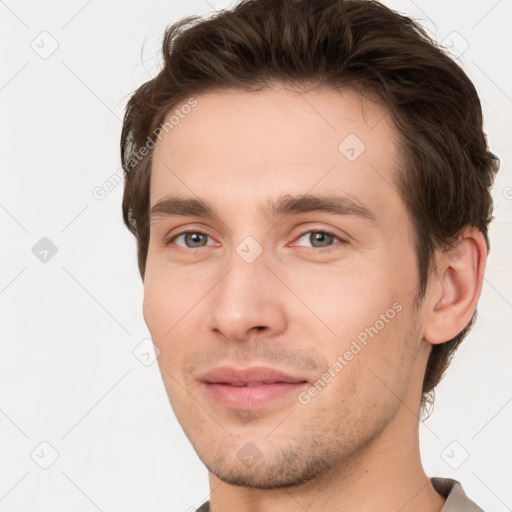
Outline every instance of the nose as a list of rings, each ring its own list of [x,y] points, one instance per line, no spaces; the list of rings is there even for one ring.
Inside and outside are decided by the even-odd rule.
[[[212,291],[211,306],[208,320],[210,329],[227,341],[242,341],[253,337],[258,333],[264,334],[266,338],[278,336],[286,329],[287,319],[283,300],[285,296],[282,289],[282,284],[267,267],[263,255],[253,262],[249,264],[235,253],[231,259],[228,271]]]

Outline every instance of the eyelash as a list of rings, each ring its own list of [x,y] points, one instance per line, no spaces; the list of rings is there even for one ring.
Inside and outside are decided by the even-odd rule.
[[[169,237],[164,241],[164,246],[169,246],[174,240],[183,235],[190,233],[202,234],[203,235],[211,238],[209,234],[204,231],[200,229],[193,229],[180,232]],[[329,230],[319,229],[311,229],[301,232],[295,239],[298,240],[308,233],[320,233],[328,235],[331,235],[338,240],[342,244],[348,243],[348,242]],[[332,246],[328,247],[322,248],[307,247],[316,251],[317,252],[328,252],[334,247]],[[183,252],[190,250],[194,250],[194,248],[183,247],[176,245],[176,250]],[[198,249],[206,246],[195,248]]]

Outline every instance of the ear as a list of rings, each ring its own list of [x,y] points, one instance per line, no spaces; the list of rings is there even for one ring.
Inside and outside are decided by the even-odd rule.
[[[438,344],[448,341],[460,333],[470,320],[476,308],[481,292],[487,257],[487,249],[484,237],[478,229],[473,227],[468,227],[463,230],[453,248],[446,252],[438,253],[437,260],[437,268],[431,277],[424,306],[426,307],[423,337],[428,342],[432,344]]]

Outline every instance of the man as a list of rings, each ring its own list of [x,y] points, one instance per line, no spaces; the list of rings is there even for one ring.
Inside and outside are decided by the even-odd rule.
[[[473,324],[489,248],[487,229],[492,217],[491,187],[499,164],[487,147],[479,99],[470,79],[413,21],[375,2],[363,0],[253,0],[205,20],[188,17],[167,30],[163,45],[164,67],[158,76],[139,88],[127,104],[121,146],[126,179],[123,206],[124,221],[137,238],[139,270],[144,281],[144,319],[160,352],[158,361],[169,399],[182,428],[209,471],[211,498],[200,511],[440,511],[480,511],[454,480],[427,477],[422,467],[418,443],[419,414],[432,403],[432,395],[455,350]]]

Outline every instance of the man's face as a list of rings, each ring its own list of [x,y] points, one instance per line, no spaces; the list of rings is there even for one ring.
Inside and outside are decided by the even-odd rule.
[[[154,208],[144,284],[144,318],[161,355],[158,360],[170,402],[181,425],[206,467],[218,477],[233,484],[265,488],[305,482],[348,461],[383,432],[404,427],[396,424],[405,402],[416,411],[427,355],[421,342],[421,317],[412,309],[419,281],[409,218],[394,185],[397,134],[384,108],[349,91],[318,90],[300,94],[279,86],[252,93],[222,90],[196,96],[197,105],[157,143],[153,157],[150,204]],[[215,213],[190,208],[190,203],[154,206],[170,197],[204,201]],[[321,204],[317,199],[337,197],[337,210]]]

